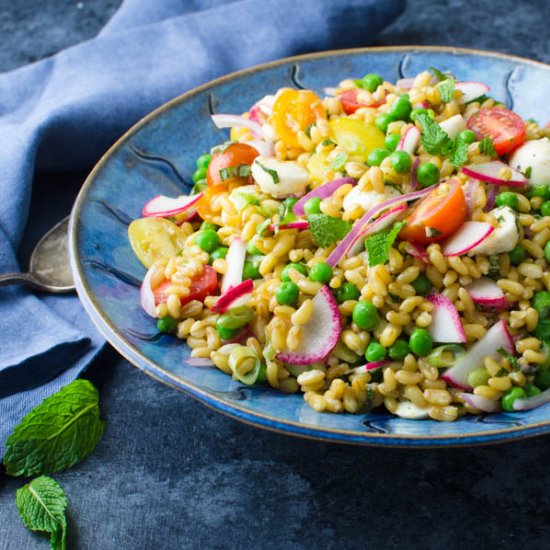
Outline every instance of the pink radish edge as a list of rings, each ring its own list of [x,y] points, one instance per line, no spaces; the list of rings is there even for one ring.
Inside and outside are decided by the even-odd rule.
[[[204,194],[203,192],[190,196],[184,195],[177,197],[169,197],[162,195],[158,195],[146,203],[142,210],[142,217],[169,217],[180,213],[190,208],[200,200]]]
[[[501,406],[500,401],[492,400],[475,394],[469,393],[459,393],[458,396],[462,398],[467,403],[474,408],[487,413],[493,413],[501,411]]]
[[[492,161],[486,163],[478,164],[474,164],[462,167],[462,172],[467,175],[476,179],[497,185],[512,187],[521,187],[527,184],[528,180],[522,173],[515,169],[500,161]],[[508,180],[501,178],[498,174],[503,169],[510,170],[513,178]]]
[[[246,243],[239,237],[235,237],[229,247],[226,257],[227,270],[223,278],[221,288],[221,293],[225,294],[229,289],[238,285],[242,282],[242,277],[246,253]]]
[[[152,317],[156,317],[156,307],[155,298],[153,290],[151,286],[151,279],[156,273],[159,268],[156,264],[153,264],[148,270],[142,282],[140,289],[140,303],[142,307],[147,314]]]
[[[235,307],[235,302],[239,301],[238,305],[245,305],[246,299],[250,297],[254,288],[253,279],[248,279],[237,285],[232,287],[231,287],[223,294],[219,298],[216,304],[211,309],[213,312],[222,314],[232,307]]]
[[[442,251],[445,256],[455,256],[463,254],[471,250],[482,242],[494,231],[494,227],[490,224],[485,222],[467,221],[448,239],[444,242]]]
[[[420,138],[421,134],[419,129],[415,126],[410,126],[405,132],[398,144],[395,150],[401,150],[413,155],[420,143]]]
[[[434,341],[440,343],[465,343],[467,338],[463,328],[458,310],[451,300],[445,296],[440,294],[431,294],[426,297],[434,306],[432,313],[432,321],[428,330]]]
[[[531,410],[538,407],[550,402],[550,388],[537,395],[531,397],[515,399],[512,406],[515,411],[522,411]]]

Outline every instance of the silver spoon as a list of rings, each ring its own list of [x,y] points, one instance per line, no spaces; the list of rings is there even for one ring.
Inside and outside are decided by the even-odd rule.
[[[30,259],[29,273],[11,273],[0,275],[0,287],[20,283],[37,290],[53,293],[65,293],[74,291],[75,287],[69,263],[68,248],[68,230],[69,216],[58,223],[43,236],[34,249]]]

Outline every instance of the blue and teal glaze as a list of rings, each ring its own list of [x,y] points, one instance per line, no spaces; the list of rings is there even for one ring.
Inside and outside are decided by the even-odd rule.
[[[156,194],[175,195],[187,192],[197,157],[228,138],[228,132],[215,129],[210,120],[210,113],[241,113],[262,96],[284,86],[311,88],[319,93],[343,79],[375,72],[390,81],[411,76],[431,66],[451,71],[461,80],[479,80],[491,85],[491,96],[504,102],[526,118],[533,117],[542,124],[550,120],[550,103],[547,99],[550,66],[517,58],[484,52],[438,48],[381,48],[326,53],[285,60],[219,79],[181,96],[146,117],[118,141],[98,164],[87,180],[74,207],[71,223],[71,261],[79,294],[85,309],[111,344],[130,361],[155,378],[192,395],[207,405],[242,421],[288,434],[347,443],[387,446],[435,446],[483,444],[550,433],[550,405],[524,413],[470,416],[453,423],[403,420],[384,413],[357,415],[319,414],[308,407],[300,395],[284,395],[271,389],[246,387],[214,368],[188,366],[189,347],[172,337],[159,334],[152,319],[139,306],[139,283],[146,271],[133,254],[127,238],[127,226],[130,220],[138,217],[145,202]]]

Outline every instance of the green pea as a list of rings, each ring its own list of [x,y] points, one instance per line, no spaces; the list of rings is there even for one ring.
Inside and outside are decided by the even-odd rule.
[[[325,284],[329,282],[333,275],[333,270],[331,266],[324,262],[320,262],[313,265],[310,271],[310,277],[313,281],[318,282]]]
[[[390,156],[391,165],[395,171],[402,174],[410,171],[411,167],[411,158],[409,154],[405,151],[394,151]]]
[[[202,179],[198,181],[194,184],[194,185],[191,192],[191,195],[194,195],[203,191],[207,188],[207,181],[206,179]]]
[[[177,328],[177,320],[169,316],[166,316],[158,319],[156,325],[158,330],[163,333],[170,334],[175,332]]]
[[[390,151],[394,151],[396,148],[401,138],[402,137],[398,134],[387,134],[385,138],[385,144],[386,148]]]
[[[526,256],[526,252],[522,245],[517,244],[509,253],[510,262],[515,266],[516,266],[523,262]]]
[[[432,338],[427,330],[420,328],[416,328],[413,332],[410,337],[409,341],[409,345],[412,352],[418,356],[423,356],[428,355],[431,351],[433,346],[433,342]]]
[[[365,301],[359,301],[354,307],[352,315],[353,322],[360,328],[364,330],[373,330],[378,326],[380,319],[377,308],[372,303]]]
[[[228,247],[226,247],[222,246],[217,248],[210,253],[210,262],[212,262],[218,259],[224,259],[226,256],[228,252]]]
[[[286,265],[281,274],[282,281],[287,282],[291,280],[289,273],[292,268],[307,277],[308,273],[307,267],[303,264],[299,263],[290,263]]]
[[[336,292],[336,299],[338,303],[342,303],[349,300],[356,300],[360,297],[360,292],[355,285],[351,284],[353,283],[346,282],[339,287]]]
[[[207,168],[198,168],[193,174],[192,178],[195,183],[196,183],[200,180],[206,179],[207,172]]]
[[[546,319],[539,319],[538,323],[533,333],[535,336],[541,340],[550,341],[550,320]]]
[[[263,278],[259,270],[259,262],[245,261],[243,269],[243,280],[250,279],[258,279]]]
[[[550,201],[546,201],[541,205],[540,210],[542,216],[550,216]]]
[[[505,192],[498,194],[495,201],[497,206],[507,206],[513,209],[517,210],[519,202],[516,194],[512,192]]]
[[[394,102],[390,110],[390,114],[398,120],[408,120],[412,111],[412,105],[408,97],[402,96]]]
[[[547,319],[550,315],[550,292],[546,291],[538,291],[533,296],[531,305],[536,309],[539,315],[539,319]]]
[[[199,156],[196,162],[197,167],[200,168],[208,168],[209,165],[212,157],[210,154],[204,154],[200,156]]]
[[[410,350],[409,345],[407,341],[402,339],[397,339],[394,343],[389,349],[389,355],[391,359],[398,361],[402,361],[408,354]]]
[[[456,139],[457,142],[461,142],[463,143],[470,144],[476,141],[477,141],[477,137],[475,133],[473,131],[469,130],[462,130],[457,134]]]
[[[250,322],[254,315],[254,310],[247,306],[237,306],[239,307],[232,308],[222,315],[219,316],[216,321],[216,326],[232,329],[237,329],[242,327]]]
[[[248,241],[246,246],[246,250],[249,255],[254,256],[263,255],[263,254],[257,247],[254,243],[254,240]]]
[[[379,74],[373,73],[365,75],[362,79],[362,87],[371,93],[375,91],[383,82],[382,78]]]
[[[435,184],[439,182],[440,178],[440,170],[435,164],[430,162],[420,163],[418,167],[416,176],[418,181],[423,187],[427,187]]]
[[[545,390],[550,388],[550,370],[547,371],[539,372],[538,372],[535,377],[535,382],[536,386],[542,390]]]
[[[321,207],[322,199],[319,197],[312,197],[305,203],[304,208],[305,214],[308,215],[321,213]]]
[[[388,125],[396,120],[391,114],[387,113],[382,113],[376,117],[375,122],[376,127],[386,134],[388,126]]]
[[[517,399],[526,397],[526,393],[523,388],[517,387],[513,387],[506,392],[503,396],[501,401],[503,410],[509,412],[514,412],[513,404]]]
[[[523,388],[525,392],[527,397],[532,397],[540,394],[541,390],[534,384],[526,384]]]
[[[415,290],[418,295],[424,296],[428,294],[432,288],[432,284],[429,280],[425,275],[421,274],[411,283]]]
[[[541,197],[545,199],[550,199],[550,185],[538,185],[531,188],[532,195],[537,197]]]
[[[222,327],[220,325],[216,324],[216,328],[219,335],[223,340],[229,340],[235,337],[236,335],[239,331],[239,329],[234,329]]]
[[[216,225],[205,221],[203,221],[200,226],[200,230],[208,230],[208,229],[216,231],[220,227]]]
[[[367,158],[367,163],[371,166],[380,166],[383,160],[391,154],[389,150],[382,148],[377,148],[372,150],[369,154]]]
[[[368,362],[374,362],[381,361],[385,359],[387,355],[387,349],[378,342],[371,342],[367,348],[365,353],[365,357]]]
[[[473,388],[478,386],[487,384],[490,377],[490,375],[485,367],[479,367],[469,372],[467,380],[469,385]]]
[[[276,290],[275,295],[277,302],[281,305],[288,305],[293,306],[297,303],[299,295],[299,289],[295,282],[290,281],[282,283],[280,287]]]
[[[200,231],[195,235],[194,239],[194,243],[200,247],[204,251],[209,253],[215,250],[220,244],[220,239],[216,231],[209,229]]]
[[[255,384],[266,384],[267,380],[267,376],[266,372],[267,370],[267,366],[262,362],[259,369],[258,375],[256,379]]]
[[[550,241],[549,241],[545,244],[544,251],[544,255],[546,262],[550,264]]]

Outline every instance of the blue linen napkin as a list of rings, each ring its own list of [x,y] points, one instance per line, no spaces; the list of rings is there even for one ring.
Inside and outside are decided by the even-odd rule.
[[[0,203],[0,273],[19,270],[15,253],[24,238],[34,172],[51,170],[68,171],[89,169],[114,140],[142,116],[178,94],[218,76],[256,64],[295,54],[337,48],[368,45],[377,34],[403,11],[406,0],[236,0],[126,0],[98,37],[26,67],[0,75]],[[75,296],[39,296],[21,288],[2,288],[0,292],[0,457],[3,453],[6,438],[23,416],[41,401],[78,376],[102,347],[103,341],[84,312]],[[55,208],[56,201],[53,197],[47,208]]]

